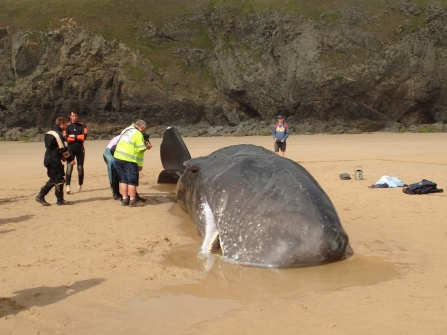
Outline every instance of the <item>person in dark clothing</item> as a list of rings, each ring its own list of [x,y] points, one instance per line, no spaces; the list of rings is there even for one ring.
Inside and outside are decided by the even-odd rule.
[[[77,165],[79,186],[78,187],[78,192],[81,192],[84,179],[84,163],[85,155],[84,142],[87,138],[88,133],[88,129],[86,125],[79,121],[79,111],[73,108],[70,112],[71,123],[68,124],[66,129],[64,132],[64,136],[68,144],[68,149],[72,157],[76,158]],[[69,194],[72,192],[70,187],[73,168],[71,164],[67,164],[66,177],[66,193]]]
[[[52,188],[55,187],[55,193],[57,200],[57,205],[69,205],[72,203],[64,200],[63,191],[63,186],[65,182],[64,175],[64,166],[61,161],[66,161],[71,167],[76,163],[64,143],[64,138],[62,132],[67,128],[67,120],[62,117],[58,117],[52,130],[46,133],[44,139],[46,150],[44,158],[44,165],[47,169],[48,181],[41,189],[35,200],[45,206],[51,206],[45,199],[45,196],[49,193]]]

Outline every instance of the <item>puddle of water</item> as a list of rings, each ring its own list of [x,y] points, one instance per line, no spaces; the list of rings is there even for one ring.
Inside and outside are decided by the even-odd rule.
[[[396,265],[377,258],[358,255],[351,250],[345,259],[329,264],[304,268],[272,269],[248,267],[227,263],[219,255],[212,255],[206,259],[199,258],[197,254],[202,241],[191,218],[175,203],[168,212],[179,220],[179,227],[185,235],[190,236],[196,243],[173,249],[171,253],[165,256],[164,265],[173,267],[186,268],[202,272],[204,277],[194,284],[167,286],[149,294],[146,299],[134,299],[127,301],[121,309],[112,315],[92,319],[83,323],[82,333],[87,334],[129,335],[150,334],[164,335],[179,334],[203,322],[217,319],[229,311],[243,307],[247,303],[273,298],[278,299],[293,298],[300,294],[321,290],[335,291],[345,287],[364,285],[372,285],[398,277],[401,273]],[[170,185],[156,189],[161,192],[173,193],[174,188]]]
[[[85,334],[129,335],[152,334],[163,335],[180,334],[186,330],[199,323],[216,319],[222,316],[228,311],[232,309],[239,308],[240,304],[227,300],[221,300],[216,304],[215,300],[186,295],[181,297],[175,296],[154,296],[146,300],[134,299],[127,302],[120,311],[111,317],[89,320],[84,328],[79,329]]]
[[[364,285],[371,285],[390,280],[401,275],[398,267],[392,263],[377,258],[364,256],[351,253],[343,260],[328,264],[303,268],[271,269],[248,267],[227,263],[220,256],[212,256],[205,260],[198,257],[198,245],[191,245],[176,249],[165,257],[164,265],[192,269],[204,272],[204,279],[195,284],[162,287],[157,293],[174,295],[191,295],[202,298],[215,299],[228,299],[242,303],[271,298],[290,297],[297,294],[322,290],[338,290],[345,287]]]
[[[182,219],[179,227],[185,235],[189,236],[195,240],[195,244],[175,248],[165,256],[164,265],[195,270],[203,272],[204,276],[198,283],[163,287],[157,293],[169,295],[184,295],[210,299],[227,299],[241,303],[270,298],[289,297],[297,294],[323,290],[329,290],[333,291],[352,286],[371,285],[390,280],[400,276],[399,266],[376,257],[369,257],[354,253],[352,249],[348,248],[348,252],[343,260],[323,265],[302,268],[272,269],[248,267],[227,263],[218,255],[212,255],[206,259],[202,259],[198,255],[201,239],[196,230],[195,225],[187,214],[182,210],[178,204],[173,204],[169,211],[170,214]]]
[[[330,264],[306,268],[280,269],[250,268],[227,263],[215,255],[214,261],[208,272],[204,272],[204,279],[195,284],[168,286],[151,293],[146,299],[134,299],[127,301],[123,307],[114,314],[88,320],[78,329],[84,334],[106,334],[111,335],[154,334],[161,335],[180,334],[200,323],[217,319],[225,315],[228,311],[241,308],[247,303],[261,300],[295,298],[297,294],[321,290],[337,290],[347,286],[370,285],[397,277],[400,273],[397,267],[391,263],[375,258],[352,254],[347,259]],[[197,257],[197,244],[175,250],[167,257],[164,263],[169,266],[184,267],[200,270],[207,266],[206,261]]]

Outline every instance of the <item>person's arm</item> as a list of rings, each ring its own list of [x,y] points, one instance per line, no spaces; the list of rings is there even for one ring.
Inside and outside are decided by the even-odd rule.
[[[68,134],[66,129],[62,131],[63,137],[66,142],[68,142]]]
[[[68,124],[66,130],[63,131],[64,139],[65,139],[67,143],[72,143],[76,142],[76,135],[72,134],[71,135],[70,125],[72,124]]]
[[[75,165],[75,161],[73,157],[70,154],[67,148],[65,147],[61,149],[58,149],[61,159],[64,162],[68,162],[71,166]]]
[[[55,140],[54,136],[47,134],[45,134],[44,139],[45,147],[48,151],[51,148],[52,144],[53,140],[54,142]],[[57,143],[56,146],[57,148]]]
[[[88,129],[86,125],[84,123],[83,125],[83,130],[82,134],[77,135],[76,138],[77,141],[82,142],[86,140],[88,133]]]
[[[275,142],[276,142],[277,138],[276,140],[276,125],[273,126],[272,135]]]
[[[134,134],[135,141],[135,145],[138,151],[143,152],[147,150],[147,146],[143,136],[140,131],[138,134],[137,132],[135,136]]]
[[[69,142],[84,142],[86,140],[88,132],[86,125],[81,123],[82,125],[82,133],[77,135],[70,135],[71,138],[72,136],[72,140]]]
[[[286,141],[289,136],[289,129],[288,125],[284,124],[285,131],[283,141]]]

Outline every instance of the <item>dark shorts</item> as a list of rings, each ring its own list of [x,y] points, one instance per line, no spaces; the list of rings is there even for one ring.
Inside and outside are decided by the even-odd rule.
[[[283,152],[287,151],[286,150],[286,141],[282,142],[276,142],[275,140],[274,145],[274,150],[275,152],[279,152],[280,149]]]
[[[116,160],[116,165],[118,172],[119,178],[119,182],[122,183],[134,186],[138,186],[139,182],[139,175],[138,164],[131,162],[124,161],[117,159]]]

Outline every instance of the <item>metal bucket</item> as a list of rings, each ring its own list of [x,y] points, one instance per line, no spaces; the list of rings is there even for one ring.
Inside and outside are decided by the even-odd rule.
[[[362,180],[363,178],[363,168],[360,166],[356,166],[354,170],[355,180]]]

